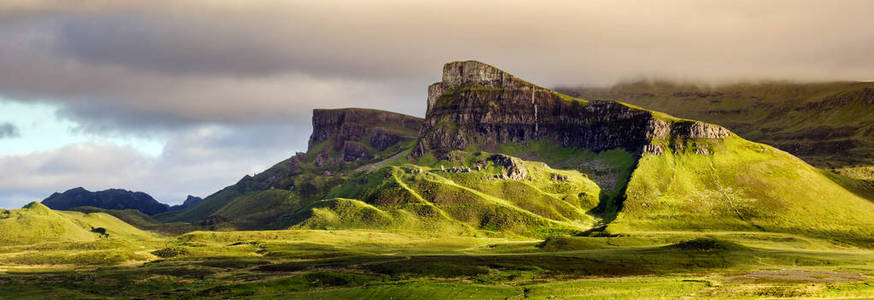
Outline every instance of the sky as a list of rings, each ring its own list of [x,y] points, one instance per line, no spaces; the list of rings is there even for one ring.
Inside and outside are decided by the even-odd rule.
[[[425,113],[426,85],[439,80],[443,63],[476,58],[543,86],[604,86],[620,81],[650,78],[714,83],[755,80],[821,81],[826,80],[874,81],[874,1],[548,1],[369,1],[176,0],[122,1],[19,0],[0,2],[0,207],[15,208],[57,192],[80,186],[93,190],[120,188],[147,192],[163,203],[181,203],[187,195],[206,196],[248,174],[254,174],[306,148],[312,108],[367,107],[421,116]]]

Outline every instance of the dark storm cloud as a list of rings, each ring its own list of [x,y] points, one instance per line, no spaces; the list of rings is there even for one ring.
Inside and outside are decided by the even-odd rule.
[[[19,132],[18,127],[17,127],[13,124],[7,122],[5,123],[0,123],[0,139],[17,137],[20,135]]]

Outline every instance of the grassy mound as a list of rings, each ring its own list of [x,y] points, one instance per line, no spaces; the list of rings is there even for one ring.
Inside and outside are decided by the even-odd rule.
[[[103,212],[87,213],[75,211],[54,211],[36,201],[16,210],[0,210],[0,255],[0,266],[19,265],[109,265],[133,261],[148,260],[147,256],[137,252],[150,248],[153,243],[158,242],[158,235],[134,227],[117,218]]]
[[[32,202],[21,209],[15,210],[0,209],[0,242],[4,245],[16,245],[52,242],[73,242],[94,241],[101,238],[115,238],[136,241],[143,241],[155,239],[156,235],[136,228],[110,215],[103,213],[85,213],[73,211],[55,211],[37,202]]]
[[[864,238],[874,232],[874,203],[849,192],[821,171],[784,152],[768,146],[747,141],[737,137],[728,137],[724,141],[712,144],[713,153],[707,156],[690,153],[667,153],[663,155],[647,155],[642,158],[628,185],[624,206],[617,219],[609,227],[610,232],[676,230],[725,230],[805,233],[817,235]]]
[[[53,211],[47,207],[37,202],[32,202],[17,210],[10,210],[0,209],[0,243],[5,245],[29,244],[47,241],[92,241],[98,239],[98,234],[92,233],[91,228],[75,219],[59,212]]]

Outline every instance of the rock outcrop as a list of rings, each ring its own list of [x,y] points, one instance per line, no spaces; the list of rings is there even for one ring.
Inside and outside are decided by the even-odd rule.
[[[613,101],[586,101],[569,97],[521,80],[508,73],[486,64],[474,61],[448,63],[444,66],[442,81],[429,86],[428,110],[418,143],[411,154],[415,157],[431,152],[439,155],[473,146],[494,151],[499,144],[549,139],[560,145],[589,149],[596,152],[616,148],[621,148],[633,153],[649,152],[657,155],[667,150],[657,141],[666,141],[669,148],[680,151],[673,145],[685,145],[686,140],[719,139],[731,135],[730,131],[715,125],[673,118]]]
[[[413,140],[422,123],[422,119],[401,114],[383,111],[366,109],[315,109],[312,115],[313,132],[309,141],[310,152],[316,151],[316,162],[318,166],[323,167],[344,162],[365,161],[374,158],[378,151],[383,151],[401,142]],[[322,149],[318,147],[321,142],[327,142]]]
[[[522,161],[517,158],[501,154],[497,154],[490,156],[487,160],[494,163],[495,165],[500,166],[504,169],[504,173],[500,175],[502,179],[523,180],[528,178],[528,173],[526,168],[522,165]]]

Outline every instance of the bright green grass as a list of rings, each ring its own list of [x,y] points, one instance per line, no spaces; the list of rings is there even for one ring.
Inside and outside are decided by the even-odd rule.
[[[0,245],[33,244],[43,242],[60,242],[69,241],[74,242],[95,241],[101,238],[100,234],[91,231],[95,228],[104,228],[109,237],[115,237],[139,241],[155,239],[156,235],[136,228],[114,217],[104,213],[84,213],[72,211],[55,211],[37,202],[32,202],[21,209],[15,210],[0,210]]]
[[[874,295],[869,276],[874,276],[874,259],[871,251],[831,240],[783,233],[739,232],[635,232],[613,237],[555,237],[545,241],[466,237],[416,231],[400,232],[369,230],[282,230],[270,231],[192,232],[156,243],[134,242],[124,247],[106,239],[102,245],[90,244],[91,250],[75,250],[68,260],[24,262],[0,264],[0,298],[37,299],[68,297],[97,299],[141,297],[145,298],[346,299],[350,298],[437,299],[632,299],[802,297],[862,297]],[[121,261],[109,249],[139,246],[147,250],[175,249],[156,253],[174,253],[159,259],[141,251],[131,254],[149,257],[144,265],[108,267]],[[1,257],[37,250],[43,253],[69,252],[87,244],[41,244],[18,249]],[[123,258],[128,261],[145,260],[141,258]],[[65,267],[46,264],[74,264]],[[96,269],[89,265],[104,265]]]
[[[0,297],[27,299],[67,297],[100,299],[116,297],[173,298],[322,299],[377,298],[406,299],[623,299],[810,297],[862,297],[874,295],[869,276],[874,275],[872,252],[824,240],[788,234],[749,232],[721,232],[710,235],[694,232],[636,233],[630,236],[605,238],[567,237],[596,247],[565,246],[561,249],[538,248],[536,242],[465,237],[423,236],[421,232],[398,233],[370,231],[283,230],[278,231],[192,232],[166,243],[187,250],[178,255],[136,266],[107,267],[85,272],[63,269],[16,269],[0,273]],[[95,258],[102,252],[92,251]]]
[[[627,198],[617,220],[610,225],[610,230],[616,232],[640,230],[763,230],[777,232],[808,233],[814,235],[853,237],[863,240],[874,231],[874,204],[848,191],[832,180],[821,171],[786,153],[768,146],[745,141],[735,136],[713,145],[714,153],[707,156],[688,153],[670,153],[660,156],[648,155],[642,158],[628,186]]]
[[[34,202],[19,210],[0,210],[0,269],[4,266],[29,265],[109,265],[135,261],[144,261],[149,259],[148,255],[142,253],[155,245],[158,241],[159,235],[141,230],[105,213],[85,213],[74,211],[54,211],[38,203]]]

